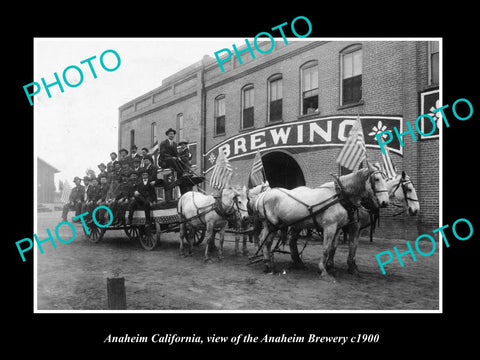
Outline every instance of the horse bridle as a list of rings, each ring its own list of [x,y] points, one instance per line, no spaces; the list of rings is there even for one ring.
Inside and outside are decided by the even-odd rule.
[[[377,193],[388,192],[388,190],[387,189],[381,190],[377,190],[375,184],[373,177],[376,173],[380,173],[384,179],[385,178],[386,178],[385,174],[382,171],[378,170],[374,170],[369,176],[370,184],[373,191],[376,196]]]
[[[218,201],[217,202],[218,205],[215,206],[215,211],[221,216],[228,216],[233,214],[235,205],[239,212],[247,212],[248,215],[248,209],[246,210],[240,209],[239,205],[238,204],[238,196],[236,193],[233,198],[233,203],[229,208],[225,209],[220,197]]]
[[[409,206],[408,201],[416,202],[420,202],[419,201],[418,199],[414,199],[407,196],[406,185],[409,183],[411,183],[413,187],[413,183],[410,178],[406,179],[405,179],[402,177],[401,179],[394,189],[392,193],[395,194],[395,193],[401,185],[406,205]]]

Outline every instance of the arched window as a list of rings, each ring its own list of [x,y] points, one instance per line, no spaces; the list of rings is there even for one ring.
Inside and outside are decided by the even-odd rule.
[[[241,129],[246,129],[254,127],[254,85],[250,84],[242,88],[242,112],[241,125]]]
[[[135,145],[135,130],[133,129],[131,130],[130,131],[130,150],[132,146]]]
[[[316,112],[318,112],[319,102],[319,92],[318,69],[318,61],[311,61],[301,66],[301,115],[304,115]]]
[[[217,135],[221,135],[225,134],[225,96],[226,95],[222,94],[216,97],[214,101],[214,134]]]
[[[429,63],[429,83],[430,85],[434,85],[439,83],[439,41],[429,41],[428,43]]]
[[[151,125],[151,146],[149,147],[153,147],[157,142],[158,141],[157,136],[157,129],[156,122],[153,122]]]
[[[283,99],[282,90],[282,74],[275,74],[268,79],[268,122],[282,121],[282,97]]]
[[[362,47],[359,43],[346,48],[340,52],[340,61],[341,67],[340,71],[341,77],[340,105],[346,105],[359,102],[362,98],[362,68],[363,58]]]
[[[177,141],[181,141],[183,138],[184,120],[183,113],[178,113],[180,114],[177,114],[176,122],[177,134]]]

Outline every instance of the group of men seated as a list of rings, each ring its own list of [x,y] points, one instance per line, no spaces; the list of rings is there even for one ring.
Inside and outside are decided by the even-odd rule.
[[[102,163],[98,165],[99,172],[97,176],[91,169],[83,179],[83,187],[79,177],[74,177],[75,186],[70,193],[69,202],[64,205],[61,219],[66,222],[68,210],[74,210],[76,216],[86,212],[91,216],[93,210],[100,205],[108,206],[114,215],[113,226],[125,224],[131,224],[134,211],[138,209],[145,210],[145,218],[147,228],[151,223],[150,214],[151,206],[158,201],[155,187],[164,187],[166,193],[174,185],[164,179],[158,179],[157,174],[159,168],[163,169],[170,168],[178,178],[191,176],[190,161],[192,156],[188,148],[188,141],[182,140],[177,144],[174,140],[176,130],[169,128],[166,133],[167,139],[159,144],[158,164],[154,164],[154,159],[147,148],[142,148],[142,153],[138,155],[136,146],[132,145],[130,154],[123,147],[119,152],[120,156],[118,161],[116,152],[110,153],[111,161],[106,164]],[[192,189],[193,184],[186,180],[179,185],[182,194]],[[95,216],[97,221],[101,222],[104,217],[105,210],[101,208]],[[125,218],[125,210],[129,211],[127,220]],[[73,222],[81,222],[79,218]]]

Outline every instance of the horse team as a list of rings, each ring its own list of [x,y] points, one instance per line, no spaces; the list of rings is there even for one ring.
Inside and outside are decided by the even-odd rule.
[[[193,235],[198,228],[206,229],[205,261],[210,261],[209,253],[215,242],[215,236],[218,232],[220,238],[218,253],[220,260],[223,256],[223,245],[225,232],[230,217],[236,216],[237,224],[254,224],[250,234],[254,234],[258,250],[263,252],[264,272],[274,272],[272,242],[277,233],[284,244],[289,235],[290,252],[294,267],[303,267],[297,246],[297,240],[302,229],[314,229],[323,234],[323,248],[318,265],[321,277],[330,280],[334,280],[329,273],[334,265],[334,257],[341,231],[348,235],[349,251],[347,261],[348,271],[354,274],[358,273],[355,257],[361,230],[372,223],[371,212],[387,206],[392,199],[394,205],[401,206],[412,216],[419,212],[419,202],[412,181],[404,172],[388,180],[378,164],[372,165],[368,163],[368,167],[347,175],[341,176],[316,188],[302,186],[290,190],[282,188],[270,188],[267,182],[250,189],[228,186],[216,197],[191,191],[182,195],[178,202],[177,210],[182,220],[180,227],[180,251],[185,254],[184,241],[188,244],[187,256],[192,253]],[[243,238],[243,252],[246,253],[246,234]],[[234,247],[238,252],[238,236]],[[402,205],[395,204],[398,200]]]

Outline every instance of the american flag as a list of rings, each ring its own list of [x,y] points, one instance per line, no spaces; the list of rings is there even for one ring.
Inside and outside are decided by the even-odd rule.
[[[249,178],[251,186],[256,186],[261,184],[265,182],[265,176],[263,164],[261,156],[259,151],[257,151],[254,160],[250,174],[250,178]]]
[[[217,190],[221,190],[226,187],[230,180],[233,174],[233,170],[226,156],[222,149],[219,149],[219,153],[210,180],[210,185]]]
[[[385,155],[382,151],[382,157],[384,168],[384,170],[388,179],[392,179],[393,178],[397,175],[395,167],[391,160],[390,155],[388,148],[389,147],[384,147],[385,151]]]
[[[63,189],[61,197],[60,202],[64,204],[68,203],[69,201],[70,194],[72,190],[71,186],[66,179],[63,183]]]
[[[366,157],[366,153],[364,137],[359,115],[355,124],[351,130],[348,138],[345,144],[337,158],[336,162],[342,166],[350,170],[354,171]]]

